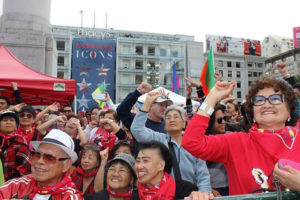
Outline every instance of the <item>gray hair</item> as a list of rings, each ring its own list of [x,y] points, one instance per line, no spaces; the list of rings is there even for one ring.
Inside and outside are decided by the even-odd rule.
[[[168,113],[169,112],[173,110],[175,110],[179,112],[181,117],[183,121],[187,121],[185,119],[185,111],[182,107],[174,105],[170,105],[172,106],[168,106],[164,114],[164,121],[166,117],[166,116]]]

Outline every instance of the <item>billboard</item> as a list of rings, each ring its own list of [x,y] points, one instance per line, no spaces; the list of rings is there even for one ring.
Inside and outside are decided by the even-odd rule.
[[[294,44],[294,48],[299,48],[300,46],[300,27],[297,27],[293,28],[293,36]]]
[[[254,40],[241,38],[237,38],[226,36],[210,35],[206,35],[206,49],[208,52],[211,46],[214,52],[230,54],[237,55],[248,55],[261,56],[261,45],[259,40]]]
[[[92,93],[100,86],[104,83],[105,89],[109,93],[110,97],[114,102],[115,98],[115,77],[116,65],[115,67],[116,59],[116,44],[115,40],[83,39],[85,38],[74,38],[72,46],[72,79],[75,79],[77,82],[77,109],[81,111],[84,110],[89,110],[99,105],[97,102],[93,100]]]

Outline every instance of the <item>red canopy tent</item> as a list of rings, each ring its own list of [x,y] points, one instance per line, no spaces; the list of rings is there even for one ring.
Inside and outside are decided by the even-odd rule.
[[[0,85],[1,91],[0,95],[9,97],[12,102],[16,102],[12,95],[13,89],[12,91],[11,82],[18,82],[18,87],[21,93],[24,103],[32,105],[49,105],[55,102],[57,102],[63,105],[71,104],[71,103],[76,95],[76,80],[62,79],[53,77],[42,74],[26,66],[21,62],[4,46],[0,46]]]

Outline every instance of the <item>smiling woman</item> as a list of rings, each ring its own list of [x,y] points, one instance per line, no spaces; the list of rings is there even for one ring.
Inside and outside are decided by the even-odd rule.
[[[296,112],[296,96],[291,87],[281,80],[266,76],[254,82],[250,88],[246,99],[245,108],[249,119],[253,124],[248,133],[238,132],[212,136],[214,137],[204,135],[209,119],[209,114],[204,110],[199,109],[187,128],[183,139],[182,144],[187,150],[195,156],[206,160],[210,160],[223,163],[227,169],[230,195],[241,194],[246,194],[258,189],[267,190],[274,190],[274,182],[271,175],[275,164],[279,159],[287,159],[300,162],[299,154],[300,140],[297,136],[299,129],[299,122],[296,126],[298,119]],[[216,103],[227,97],[233,90],[235,85],[234,82],[217,82],[204,101],[208,107],[215,107]]]

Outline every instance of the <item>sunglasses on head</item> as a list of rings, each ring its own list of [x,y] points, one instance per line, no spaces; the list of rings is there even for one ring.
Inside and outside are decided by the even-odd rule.
[[[37,161],[42,157],[43,157],[43,161],[47,164],[55,164],[57,160],[58,161],[62,161],[70,159],[71,158],[57,158],[54,156],[50,154],[38,152],[39,151],[33,151],[29,153],[31,154],[30,155],[32,162],[36,162]]]
[[[31,118],[34,116],[30,113],[25,114],[27,113],[22,113],[19,115],[21,118],[25,118],[26,115],[26,118]]]
[[[225,123],[226,121],[225,115],[224,117],[217,118],[218,125],[219,124],[221,124],[224,119]]]

